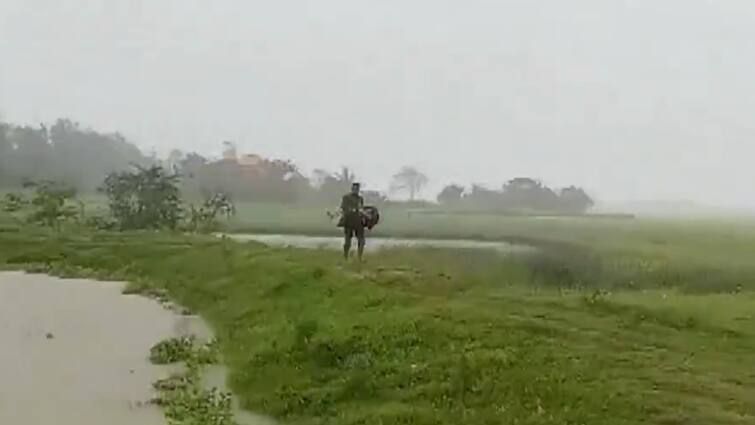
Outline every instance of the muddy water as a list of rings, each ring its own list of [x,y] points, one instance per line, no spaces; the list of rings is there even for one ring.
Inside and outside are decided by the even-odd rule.
[[[158,408],[145,403],[155,395],[151,385],[154,381],[168,376],[175,367],[160,367],[152,365],[147,358],[150,348],[162,339],[191,334],[204,338],[209,337],[209,330],[198,318],[178,315],[162,307],[155,301],[135,295],[122,295],[123,283],[63,280],[41,275],[30,275],[4,271],[0,275],[0,424],[113,425],[165,425],[163,414]]]
[[[426,247],[468,249],[479,249],[494,250],[506,253],[528,252],[535,249],[529,246],[504,242],[489,242],[459,239],[450,240],[411,239],[395,238],[368,238],[366,250],[376,250],[395,247]],[[341,249],[344,239],[340,237],[326,237],[299,235],[262,234],[227,234],[229,238],[239,241],[254,241],[273,246],[287,246],[317,249]]]

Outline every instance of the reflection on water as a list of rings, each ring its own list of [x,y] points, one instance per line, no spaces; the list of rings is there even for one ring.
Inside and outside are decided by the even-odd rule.
[[[375,250],[396,247],[424,247],[468,249],[483,249],[494,250],[507,253],[526,252],[535,249],[526,245],[503,242],[479,241],[459,239],[451,240],[411,239],[395,238],[368,238],[367,245],[367,250]],[[299,235],[265,234],[228,234],[230,238],[239,241],[254,241],[273,246],[286,246],[315,249],[341,249],[344,239],[340,237],[330,237]]]

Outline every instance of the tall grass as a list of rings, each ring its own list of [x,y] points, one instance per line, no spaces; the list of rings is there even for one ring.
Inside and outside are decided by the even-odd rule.
[[[394,249],[373,254],[365,265],[343,264],[332,251],[275,248],[215,239],[153,233],[107,234],[33,232],[25,229],[17,233],[0,233],[0,264],[66,275],[89,275],[133,281],[132,290],[161,291],[206,318],[216,331],[223,360],[231,368],[230,384],[245,408],[272,415],[290,424],[586,424],[755,423],[755,379],[749,362],[755,349],[754,323],[755,300],[749,292],[720,295],[691,295],[645,280],[640,287],[656,289],[624,291],[621,285],[605,282],[618,269],[600,255],[574,248],[576,244],[556,244],[532,256],[518,257],[476,250]],[[663,267],[653,263],[636,266],[641,270]]]
[[[533,256],[529,262],[537,281],[543,285],[551,285],[616,289],[638,289],[658,287],[674,287],[693,292],[731,292],[755,286],[755,220],[694,219],[674,220],[649,219],[623,220],[607,218],[553,218],[545,219],[492,215],[412,215],[411,211],[396,208],[383,211],[383,220],[371,237],[390,236],[425,238],[499,240],[538,246],[545,255]],[[273,205],[241,204],[230,230],[238,232],[283,233],[338,235],[338,231],[320,209],[308,207],[284,207]]]

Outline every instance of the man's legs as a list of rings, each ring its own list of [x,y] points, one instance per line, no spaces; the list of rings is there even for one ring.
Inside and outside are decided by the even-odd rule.
[[[350,252],[351,246],[352,241],[353,231],[348,225],[344,225],[344,240],[343,251],[344,259],[348,260]]]
[[[364,226],[359,226],[355,231],[357,237],[358,245],[358,257],[360,261],[362,260],[363,256],[364,249],[366,244],[365,234],[365,230]]]

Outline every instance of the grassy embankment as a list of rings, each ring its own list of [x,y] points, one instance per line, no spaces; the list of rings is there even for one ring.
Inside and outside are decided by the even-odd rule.
[[[53,233],[0,224],[0,265],[59,274],[130,280],[132,290],[164,289],[178,302],[201,314],[215,328],[224,362],[231,368],[231,387],[247,409],[268,414],[292,424],[570,424],[755,424],[755,272],[745,261],[755,248],[752,227],[703,226],[651,223],[565,223],[557,221],[510,227],[521,237],[547,239],[542,252],[533,256],[504,258],[492,252],[421,249],[397,249],[374,254],[365,266],[340,265],[332,252],[274,248],[206,238],[150,233],[133,234]],[[491,223],[464,226],[491,229]],[[724,252],[707,252],[713,246]],[[568,235],[569,245],[558,235]]]
[[[755,265],[751,262],[755,254],[755,219],[619,219],[587,217],[583,218],[537,218],[474,214],[423,215],[419,212],[389,209],[383,212],[383,221],[371,236],[497,240],[529,243],[548,248],[552,263],[567,262],[571,273],[565,278],[588,282],[589,286],[613,287],[647,287],[670,286],[705,292],[714,291],[733,291],[755,278]],[[339,232],[327,218],[322,209],[310,207],[285,207],[277,205],[249,204],[241,203],[230,227],[231,232],[290,233],[337,236]]]

